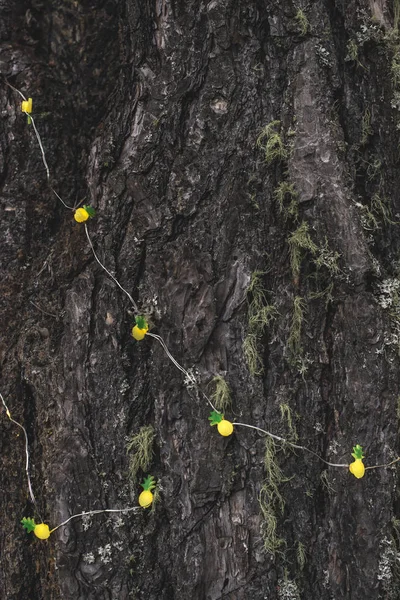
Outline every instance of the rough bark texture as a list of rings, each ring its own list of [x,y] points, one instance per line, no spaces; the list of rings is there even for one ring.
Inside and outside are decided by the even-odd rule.
[[[367,455],[367,465],[387,463],[398,455],[398,323],[399,225],[400,217],[397,82],[392,61],[398,51],[396,23],[398,3],[385,0],[317,0],[302,7],[309,24],[302,25],[297,3],[286,0],[126,0],[53,2],[0,0],[0,68],[11,84],[33,98],[36,125],[41,133],[55,189],[72,206],[83,198],[98,210],[88,227],[99,256],[135,299],[180,363],[194,369],[203,391],[215,375],[223,375],[232,389],[233,411],[226,416],[268,429],[282,436],[293,435],[280,407],[290,406],[299,440],[331,462],[350,462],[352,446],[359,442]],[[135,505],[139,487],[128,479],[127,439],[150,423],[157,435],[151,472],[161,483],[161,498],[154,511],[109,518],[94,516],[88,525],[77,519],[42,543],[23,532],[19,519],[33,514],[26,487],[23,438],[1,411],[0,463],[1,467],[0,596],[8,600],[96,599],[197,600],[397,599],[400,595],[394,564],[398,558],[392,521],[396,505],[396,468],[370,470],[358,481],[344,469],[329,468],[309,453],[277,449],[276,459],[286,479],[278,485],[286,506],[272,503],[282,544],[275,557],[264,550],[263,521],[258,499],[265,477],[263,435],[237,426],[233,436],[224,440],[208,423],[209,408],[197,391],[189,389],[154,338],[137,343],[130,336],[133,314],[127,298],[95,263],[82,228],[49,190],[37,141],[20,110],[20,97],[3,83],[0,89],[1,255],[1,390],[14,417],[26,425],[30,442],[33,483],[43,518],[53,526],[79,511]],[[261,271],[266,298],[279,312],[257,343],[265,372],[252,377],[244,357],[243,342],[249,330],[247,292],[254,271]],[[288,156],[267,163],[255,142],[264,127],[275,120]],[[302,248],[300,273],[292,272],[288,239],[304,220],[317,250]],[[284,181],[297,192],[298,220],[281,212],[273,192]],[[290,346],[296,298],[302,298],[301,338]],[[332,252],[340,253],[336,273]],[[305,546],[305,563],[297,554]]]

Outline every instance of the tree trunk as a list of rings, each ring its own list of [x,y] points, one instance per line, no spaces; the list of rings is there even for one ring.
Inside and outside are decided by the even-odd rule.
[[[28,495],[23,434],[1,411],[0,462],[1,466],[0,597],[9,600],[102,599],[195,600],[399,599],[396,465],[369,470],[358,480],[345,468],[325,464],[350,464],[353,445],[363,446],[366,466],[385,465],[397,458],[400,318],[398,143],[400,96],[399,0],[315,0],[312,5],[280,0],[144,1],[1,1],[0,65],[4,79],[0,91],[1,121],[1,391],[12,416],[27,428],[37,512]],[[150,473],[157,479],[159,500],[152,509],[74,519],[43,541],[22,530],[21,517],[34,517],[54,527],[81,511],[136,507],[140,481]],[[137,304],[139,311],[96,261],[82,225],[77,223],[50,188],[35,131],[21,112],[21,97],[6,82],[33,99],[33,115],[50,169],[50,184],[67,205],[91,204],[98,214],[86,224],[97,256]],[[232,405],[224,410],[226,419],[259,427],[314,452],[281,443],[256,430],[234,424],[234,435],[224,438],[209,424],[210,404],[221,400],[212,393],[226,381],[231,391]],[[129,441],[150,424],[155,433],[151,466],[132,475]],[[146,315],[153,333],[162,336],[173,357],[196,378],[196,386],[173,364],[156,338],[133,339],[130,332],[137,314]]]

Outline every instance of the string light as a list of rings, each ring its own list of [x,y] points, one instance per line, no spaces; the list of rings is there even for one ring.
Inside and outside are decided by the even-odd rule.
[[[68,206],[50,184],[50,172],[46,158],[44,149],[41,138],[36,126],[35,121],[32,115],[25,109],[28,108],[29,110],[29,100],[30,102],[30,110],[32,110],[32,99],[27,100],[22,92],[13,86],[5,79],[5,83],[12,89],[20,95],[23,100],[22,105],[22,110],[27,116],[33,127],[37,140],[41,153],[42,161],[45,167],[48,184],[50,189],[64,206],[66,208],[70,210],[75,210],[75,207]]]
[[[4,399],[2,394],[0,392],[0,397],[8,418],[23,431],[25,439],[25,449],[26,459],[25,468],[28,485],[29,494],[32,502],[36,509],[39,516],[40,514],[35,497],[33,492],[29,470],[30,457],[29,448],[29,444],[28,439],[27,432],[24,426],[20,423],[14,419],[13,419]]]
[[[334,467],[343,467],[348,468],[350,464],[336,463],[332,463],[324,459],[314,451],[304,446],[296,444],[284,438],[256,426],[239,422],[234,422],[233,425],[238,426],[250,428],[258,431],[270,437],[275,440],[282,442],[296,449],[299,449],[310,453],[329,466]]]
[[[122,291],[126,294],[134,308],[137,313],[140,312],[135,302],[132,297],[129,293],[118,281],[99,259],[94,249],[88,230],[86,223],[84,225],[86,235],[91,249],[94,257],[97,262],[100,266]]]
[[[330,467],[339,468],[350,468],[353,473],[352,467],[355,463],[348,464],[329,462],[312,450],[303,445],[297,444],[257,426],[239,422],[228,422],[214,406],[210,399],[199,386],[194,375],[184,368],[172,355],[162,337],[156,334],[148,332],[148,328],[142,328],[143,334],[134,337],[139,340],[147,336],[153,338],[160,344],[168,358],[185,377],[185,384],[196,388],[214,411],[210,420],[212,425],[218,425],[218,429],[223,436],[231,435],[234,427],[243,427],[252,429],[270,437],[275,440],[311,454]],[[75,221],[84,222],[85,233],[94,258],[98,264],[128,298],[136,313],[140,313],[138,307],[131,295],[119,282],[100,260],[95,250],[85,221],[91,216],[94,216],[94,210],[87,206],[77,209],[68,205],[50,185],[50,172],[41,138],[32,115],[32,98],[26,99],[22,92],[5,80],[7,85],[21,96],[22,100],[21,110],[28,116],[28,123],[32,123],[44,166],[49,187],[61,203],[69,210],[75,211]],[[136,506],[122,509],[102,509],[79,513],[73,515],[50,531],[47,524],[41,523],[35,528],[42,528],[37,536],[45,540],[52,533],[69,523],[72,519],[105,513],[121,513],[136,512],[140,509]],[[30,460],[28,436],[25,427],[13,418],[1,393],[0,397],[8,418],[23,431],[25,439],[25,447],[26,461],[25,468],[30,498],[39,516],[40,514],[32,487],[29,469]],[[362,467],[357,471],[356,477],[364,476],[364,470],[389,467],[400,461],[399,457],[387,464]],[[142,486],[144,490],[141,495],[145,494],[152,495],[151,490],[155,485],[153,479],[150,475]],[[355,462],[363,461],[362,449],[358,444],[354,449]],[[140,502],[142,506],[149,506],[147,497]]]
[[[136,506],[135,507],[131,507],[120,509],[107,509],[93,510],[85,512],[78,513],[73,515],[54,528],[50,530],[50,534],[56,531],[67,524],[72,520],[78,518],[83,518],[94,515],[105,513],[119,513],[138,512],[140,509],[140,507]]]

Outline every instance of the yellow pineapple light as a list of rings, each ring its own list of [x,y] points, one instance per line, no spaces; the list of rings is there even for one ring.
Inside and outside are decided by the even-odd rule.
[[[213,410],[208,418],[211,426],[217,425],[218,432],[225,437],[230,436],[233,432],[233,424],[229,421],[224,419],[224,415]]]
[[[352,474],[357,478],[362,478],[365,473],[365,467],[362,460],[364,458],[361,445],[357,445],[353,447],[353,451],[352,455],[355,460],[349,465],[349,469]]]
[[[33,532],[36,537],[40,539],[44,540],[49,538],[51,533],[48,525],[44,523],[36,524],[33,518],[24,518],[20,521],[25,529],[26,529],[27,533]]]
[[[86,221],[90,218],[94,217],[96,213],[95,214],[95,209],[87,205],[85,205],[82,207],[77,209],[74,213],[74,218],[76,222],[81,223]]]
[[[138,501],[140,506],[144,508],[148,508],[152,504],[154,497],[152,491],[156,486],[155,480],[153,476],[149,475],[144,479],[142,484],[140,484],[143,490],[139,496]]]
[[[32,123],[31,122],[31,117],[30,119],[29,115],[32,111],[32,98],[28,98],[28,100],[22,101],[21,106],[21,111],[25,113],[29,113],[28,116],[28,124]]]
[[[143,340],[148,330],[148,324],[146,320],[143,316],[138,316],[135,318],[136,324],[132,329],[132,336],[138,341]]]

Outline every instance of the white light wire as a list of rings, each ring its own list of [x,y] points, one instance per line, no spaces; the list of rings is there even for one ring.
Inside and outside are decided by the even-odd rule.
[[[44,149],[41,138],[36,126],[33,116],[29,113],[25,111],[21,112],[25,113],[32,123],[33,127],[38,143],[41,152],[42,160],[44,165],[49,186],[51,190],[66,208],[70,210],[74,210],[74,207],[67,205],[59,195],[53,188],[50,184],[50,173],[48,165],[46,158]],[[19,90],[13,86],[5,79],[7,85],[12,89],[19,94],[24,101],[27,101],[23,93]]]
[[[132,512],[137,512],[141,509],[138,506],[121,509],[106,509],[94,510],[80,513],[73,515],[63,522],[54,528],[49,531],[52,533],[58,529],[65,525],[72,520],[79,517],[85,517],[98,514],[105,513],[119,513]]]
[[[86,223],[85,222],[84,226],[87,238],[92,251],[94,257],[97,262],[100,266],[117,285],[127,296],[132,304],[136,312],[139,313],[138,307],[132,297],[126,289],[122,287],[122,286],[118,281],[111,273],[102,263],[98,257],[94,249],[88,230]]]
[[[59,195],[50,184],[50,173],[43,146],[40,135],[36,127],[35,122],[33,116],[25,111],[23,111],[30,119],[32,123],[35,134],[38,142],[42,157],[42,160],[45,167],[47,176],[48,184],[51,190],[66,208],[70,210],[74,210],[74,207],[67,205]]]
[[[202,391],[193,375],[183,368],[172,355],[162,337],[151,333],[146,334],[159,342],[167,356],[177,369],[181,371],[185,376],[187,383],[194,385],[215,412],[220,413],[213,404],[206,394]],[[253,429],[262,433],[276,440],[287,444],[296,449],[303,450],[310,453],[329,466],[336,467],[348,468],[349,464],[336,463],[332,463],[324,459],[312,450],[304,446],[293,443],[281,437],[271,433],[259,427],[243,423],[235,422],[233,426],[241,426]],[[68,206],[54,189],[50,186],[50,173],[41,138],[32,115],[23,111],[30,119],[38,142],[50,189],[68,210],[74,210],[74,207]],[[37,509],[36,501],[33,492],[29,472],[29,450],[27,433],[24,427],[12,418],[7,406],[2,395],[0,394],[1,399],[10,420],[23,430],[25,438],[26,466],[26,472],[30,496]],[[136,312],[139,313],[138,307],[130,294],[118,281],[99,259],[94,249],[88,230],[86,223],[84,225],[87,238],[94,257],[97,263],[126,295],[129,299]],[[50,531],[55,531],[75,518],[103,513],[117,513],[133,511],[137,511],[138,507],[123,509],[108,509],[85,512],[74,515]],[[390,466],[396,462],[400,461],[400,457],[386,465],[378,465],[365,468],[370,469]],[[25,96],[16,88],[6,81],[7,85],[15,91],[26,101]]]
[[[259,427],[239,422],[235,422],[231,425],[237,426],[241,426],[253,429],[258,431],[276,440],[280,441],[293,447],[294,448],[303,450],[308,452],[312,454],[320,460],[326,464],[333,467],[341,467],[348,468],[350,464],[336,463],[332,463],[327,461],[320,456],[312,450],[306,447],[301,445],[295,444],[281,437],[271,433]]]
[[[154,334],[148,332],[146,335],[152,337],[158,341],[164,350],[167,356],[176,367],[184,374],[186,379],[188,383],[193,385],[203,396],[211,407],[215,412],[220,413],[214,406],[211,401],[208,397],[201,389],[198,385],[196,380],[193,375],[183,368],[176,360],[172,355],[169,350],[166,344],[161,336]]]
[[[2,394],[0,392],[0,397],[3,405],[6,411],[8,418],[23,431],[25,439],[25,446],[26,462],[25,467],[29,493],[31,499],[40,517],[40,512],[39,512],[37,504],[33,491],[30,476],[29,469],[29,465],[30,459],[28,438],[26,430],[19,422],[12,418],[11,414],[5,401]]]

